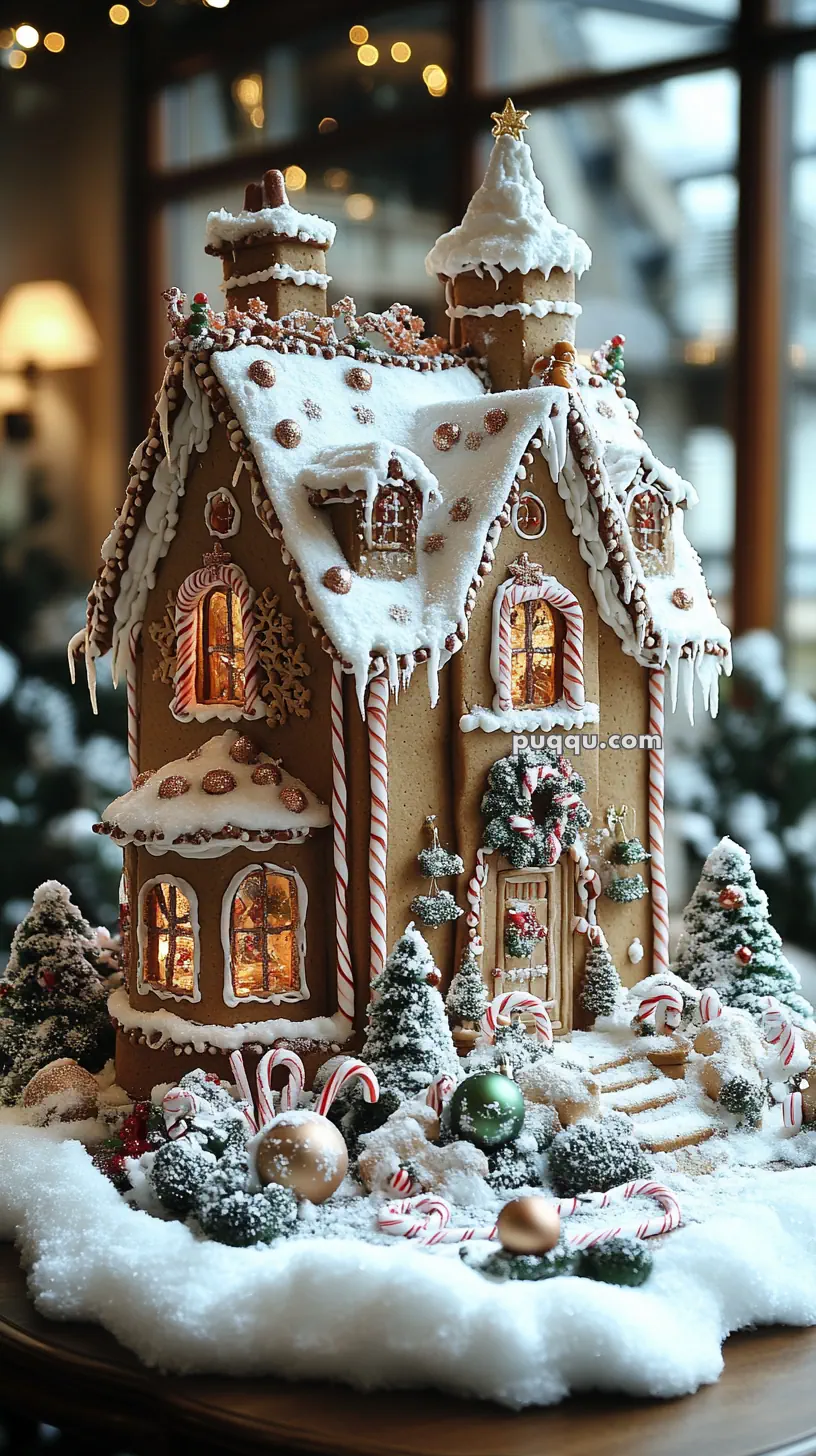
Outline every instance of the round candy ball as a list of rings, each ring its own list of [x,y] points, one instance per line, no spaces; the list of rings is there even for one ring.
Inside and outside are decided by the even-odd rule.
[[[561,1226],[559,1213],[553,1203],[541,1196],[527,1196],[515,1199],[507,1203],[500,1212],[497,1225],[498,1236],[503,1248],[510,1252],[520,1254],[545,1254],[556,1246],[559,1240]]]
[[[48,1100],[59,1098],[59,1103],[55,1105],[53,1114],[57,1121],[72,1121],[95,1117],[98,1110],[99,1086],[95,1077],[71,1058],[60,1058],[41,1068],[28,1083],[23,1091],[23,1104],[28,1107],[36,1106]]]
[[[324,1117],[310,1111],[293,1111],[279,1115],[263,1132],[255,1145],[255,1156],[258,1178],[263,1185],[275,1184],[292,1189],[297,1197],[319,1203],[326,1201],[342,1183],[348,1169],[348,1152],[343,1137],[337,1128]]]
[[[485,1072],[469,1076],[456,1088],[450,1102],[450,1127],[455,1136],[486,1150],[495,1149],[515,1138],[521,1129],[524,1119],[524,1099],[520,1088],[514,1080],[498,1072]]]

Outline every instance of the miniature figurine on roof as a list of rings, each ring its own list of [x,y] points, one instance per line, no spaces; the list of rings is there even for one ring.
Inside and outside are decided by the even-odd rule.
[[[70,643],[71,666],[82,655],[93,694],[97,659],[110,650],[115,680],[126,680],[133,789],[105,811],[98,829],[124,845],[123,922],[130,977],[109,1003],[117,1028],[117,1081],[136,1095],[178,1075],[178,1058],[205,1052],[224,1076],[227,1049],[296,1044],[310,1067],[360,1036],[372,979],[417,909],[446,982],[469,947],[491,992],[519,982],[546,1001],[557,1034],[570,1032],[590,927],[599,922],[624,981],[645,974],[627,962],[627,947],[640,942],[652,970],[668,966],[667,904],[662,841],[664,677],[690,699],[695,679],[715,712],[718,673],[730,670],[729,642],[681,523],[695,491],[650,452],[623,384],[621,339],[612,340],[587,369],[575,359],[575,281],[591,263],[588,245],[551,215],[524,136],[524,115],[506,103],[486,175],[460,225],[433,244],[426,265],[444,284],[452,343],[426,338],[406,307],[360,317],[348,298],[325,310],[326,258],[334,226],[290,206],[278,171],[249,187],[243,212],[210,214],[206,247],[223,261],[226,310],[169,291],[168,366],[147,436],[133,456],[127,492],[89,596],[87,626]],[[647,842],[638,862],[597,831],[625,804],[628,844]],[[433,816],[445,867],[422,871],[426,820]]]

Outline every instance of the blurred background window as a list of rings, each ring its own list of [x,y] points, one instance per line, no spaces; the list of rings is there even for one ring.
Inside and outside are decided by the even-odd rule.
[[[445,326],[442,292],[422,266],[430,242],[460,218],[487,161],[490,113],[510,94],[530,115],[529,141],[553,211],[590,241],[595,262],[580,284],[579,349],[586,354],[616,331],[626,335],[626,381],[654,449],[695,483],[701,500],[687,522],[722,614],[736,630],[773,629],[782,643],[785,670],[796,688],[816,688],[816,516],[809,497],[816,424],[816,9],[815,0],[416,0],[412,3],[305,0],[287,7],[264,0],[150,0],[68,7],[56,0],[31,0],[24,15],[0,0],[0,182],[5,208],[0,233],[0,539],[7,624],[0,631],[9,682],[35,684],[0,701],[9,758],[0,760],[0,823],[21,823],[29,849],[0,858],[5,924],[45,873],[69,880],[91,918],[108,918],[115,903],[114,862],[86,831],[124,775],[123,761],[93,748],[123,733],[122,703],[103,688],[101,724],[65,688],[62,641],[82,620],[82,594],[123,489],[123,463],[144,430],[159,378],[167,327],[161,294],[170,284],[220,300],[220,265],[202,251],[206,211],[241,205],[244,185],[271,164],[283,168],[293,203],[337,222],[330,299],[352,292],[365,310],[404,300],[440,332]],[[81,318],[86,346],[82,359],[22,357],[18,327],[3,329],[3,312],[21,304],[17,286],[57,284]],[[32,708],[41,682],[54,694],[49,733],[38,730]]]

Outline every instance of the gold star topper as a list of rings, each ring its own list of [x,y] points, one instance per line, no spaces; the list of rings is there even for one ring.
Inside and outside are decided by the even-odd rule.
[[[507,98],[502,112],[491,113],[491,118],[495,124],[492,131],[492,135],[497,138],[507,135],[520,140],[525,129],[530,112],[516,109],[511,98]]]

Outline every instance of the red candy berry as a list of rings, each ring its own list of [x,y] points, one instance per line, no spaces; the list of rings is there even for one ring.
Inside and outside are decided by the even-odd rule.
[[[199,292],[194,295],[193,301],[198,304],[207,304],[208,300],[207,293]]]
[[[611,342],[613,346],[618,347],[622,346],[624,344],[625,340],[624,336],[617,334],[612,337]]]

